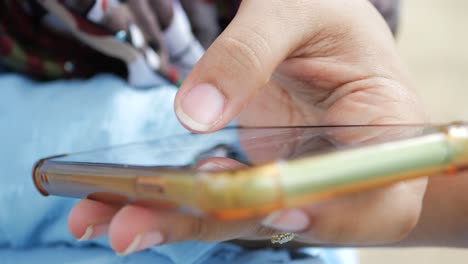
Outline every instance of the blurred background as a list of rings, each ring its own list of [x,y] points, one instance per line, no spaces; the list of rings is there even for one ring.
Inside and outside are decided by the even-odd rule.
[[[398,41],[402,57],[413,75],[416,84],[416,88],[419,92],[433,121],[444,121],[456,119],[468,120],[468,29],[468,0],[452,0],[448,1],[434,0],[402,0],[402,23]]]
[[[468,1],[464,0],[402,0],[402,24],[399,32],[398,43],[402,56],[411,73],[415,82],[415,87],[419,93],[433,122],[445,122],[455,120],[468,120]],[[360,250],[361,264],[414,263],[434,264],[438,263],[463,264],[468,263],[468,250],[428,249],[367,249]]]

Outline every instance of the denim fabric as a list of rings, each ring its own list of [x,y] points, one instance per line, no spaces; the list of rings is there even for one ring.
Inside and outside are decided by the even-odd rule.
[[[162,87],[143,91],[129,88],[122,80],[109,76],[99,76],[89,81],[59,81],[47,83],[38,83],[13,74],[0,75],[0,262],[5,263],[199,263],[216,263],[221,255],[232,255],[232,263],[266,263],[276,259],[289,262],[287,251],[272,252],[267,250],[251,252],[228,244],[188,242],[162,246],[124,258],[118,257],[111,251],[106,238],[91,242],[79,243],[68,233],[66,225],[68,213],[76,200],[57,197],[43,197],[36,191],[31,178],[31,170],[34,162],[43,157],[150,139],[188,132],[178,122],[173,111],[173,101],[176,90],[172,87]]]

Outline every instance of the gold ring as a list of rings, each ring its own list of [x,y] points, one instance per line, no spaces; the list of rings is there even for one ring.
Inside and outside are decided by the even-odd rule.
[[[271,238],[271,242],[274,244],[278,243],[279,244],[284,244],[292,240],[293,240],[296,235],[293,233],[282,233],[274,235]]]

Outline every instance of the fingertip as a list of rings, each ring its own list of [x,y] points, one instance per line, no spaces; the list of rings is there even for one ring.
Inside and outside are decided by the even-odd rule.
[[[85,199],[78,202],[71,210],[67,222],[68,228],[73,237],[80,241],[92,239],[107,234],[108,225],[116,212],[119,209],[110,205],[95,201]]]
[[[195,218],[190,216],[181,214],[175,211],[167,210],[160,210],[153,208],[142,207],[135,205],[130,205],[125,207],[117,213],[110,225],[109,236],[111,247],[118,255],[127,255],[154,246],[181,241],[192,240],[199,238],[198,233],[200,225],[196,224]]]
[[[109,233],[109,239],[112,249],[120,255],[126,255],[143,249],[140,244],[142,243],[143,235],[149,230],[150,230],[153,223],[153,214],[150,209],[133,205],[129,205],[121,209],[115,216],[110,224]]]
[[[73,237],[79,239],[84,236],[89,225],[90,218],[90,212],[96,210],[96,205],[94,201],[84,199],[78,202],[72,209],[69,214],[67,224],[69,230]]]
[[[175,105],[175,111],[178,119],[184,126],[190,130],[203,133],[211,131],[212,129],[222,121],[223,115],[227,101],[225,95],[214,85],[207,83],[196,85],[188,89],[186,93],[180,96]]]
[[[79,239],[80,238],[85,234],[86,228],[85,226],[84,228],[83,222],[80,216],[80,210],[77,203],[72,209],[69,214],[69,216],[67,222],[68,229],[70,233],[75,239]]]

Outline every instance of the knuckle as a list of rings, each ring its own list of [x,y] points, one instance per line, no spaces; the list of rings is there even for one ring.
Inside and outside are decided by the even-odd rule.
[[[425,186],[424,181],[414,181],[410,183],[405,182],[391,186],[388,191],[386,199],[388,207],[392,206],[397,209],[391,216],[386,219],[386,223],[388,223],[389,235],[387,239],[388,242],[397,242],[402,240],[412,232],[418,223],[421,214],[423,197]],[[398,195],[398,200],[393,198]]]
[[[318,220],[315,227],[310,231],[313,238],[321,242],[328,243],[353,244],[383,244],[400,242],[408,236],[415,228],[419,220],[419,211],[407,211],[395,217],[386,217],[385,219],[375,218],[374,219],[365,217],[364,218],[356,217],[353,219],[344,219],[338,220],[330,218]]]
[[[232,66],[237,66],[241,71],[245,71],[249,72],[254,71],[258,73],[264,72],[264,67],[268,64],[264,61],[267,56],[266,55],[270,49],[265,38],[260,35],[260,34],[253,30],[248,30],[249,33],[245,32],[245,33],[241,35],[246,35],[250,37],[226,36],[220,40],[221,47],[223,47],[223,52],[231,58],[233,63],[238,64]]]
[[[384,244],[400,242],[404,239],[412,232],[419,222],[422,206],[422,199],[425,187],[424,182],[416,182],[412,184],[397,184],[393,185],[367,193],[368,195],[351,196],[346,198],[345,203],[330,210],[326,210],[316,215],[313,227],[309,232],[312,238],[325,243],[356,244],[360,245],[373,244]]]
[[[391,237],[388,238],[388,242],[398,242],[402,240],[408,236],[414,229],[419,221],[419,217],[420,215],[419,211],[408,211],[407,213],[401,216],[399,220],[395,221],[392,234]]]

